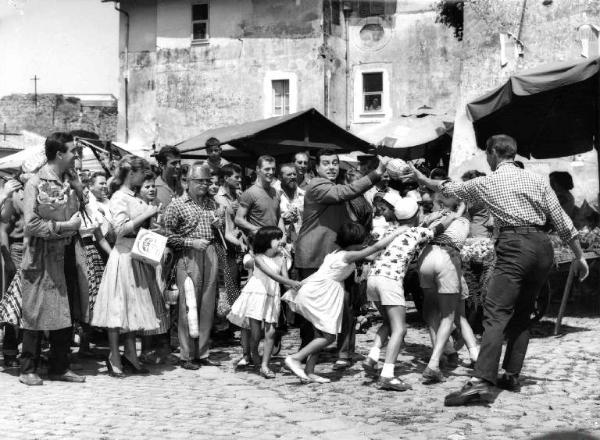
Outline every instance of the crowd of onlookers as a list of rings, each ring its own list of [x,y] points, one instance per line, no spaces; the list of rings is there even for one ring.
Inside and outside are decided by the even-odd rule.
[[[4,365],[21,368],[20,381],[31,386],[43,384],[39,374],[43,339],[49,341],[48,378],[80,383],[86,379],[70,370],[70,346],[76,333],[80,356],[93,354],[90,345],[101,328],[108,339],[109,351],[104,360],[111,377],[148,373],[148,364],[175,363],[188,370],[220,364],[209,356],[211,339],[233,340],[233,332],[239,329],[243,355],[235,363],[236,368],[255,367],[264,378],[274,378],[269,357],[280,350],[282,336],[290,325],[300,327],[300,351],[285,358],[286,367],[302,380],[323,383],[330,380],[314,373],[320,351],[337,339],[337,358],[333,369],[345,369],[353,364],[357,323],[365,305],[375,306],[384,320],[362,365],[368,373],[377,375],[381,389],[404,391],[412,387],[393,372],[406,332],[406,294],[418,295],[432,342],[432,354],[422,376],[426,383],[443,381],[442,367],[459,365],[457,350],[463,343],[468,350],[467,366],[475,367],[480,349],[465,314],[465,300],[470,297],[460,252],[475,242],[490,245],[493,228],[500,233],[507,227],[489,198],[474,196],[488,177],[477,171],[468,172],[455,189],[442,169],[425,170],[407,166],[405,175],[391,177],[389,158],[364,155],[356,166],[341,163],[335,150],[319,150],[313,158],[301,151],[283,163],[268,154],[258,157],[253,170],[224,160],[219,139],[211,138],[206,143],[206,160],[183,164],[178,148],[165,146],[156,154],[156,168],[143,158],[128,155],[111,163],[106,172],[82,171],[79,149],[71,134],[55,133],[46,138],[46,162],[37,170],[24,170],[6,182],[0,194],[4,294],[0,303],[0,322],[4,322]],[[141,228],[167,237],[165,259],[154,265],[140,259],[132,249]],[[567,224],[549,214],[545,218],[564,233]],[[522,168],[511,155],[502,158],[507,167]],[[385,361],[379,370],[379,358],[385,346]]]

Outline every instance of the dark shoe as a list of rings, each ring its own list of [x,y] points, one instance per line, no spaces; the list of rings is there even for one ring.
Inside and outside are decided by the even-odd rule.
[[[4,358],[4,364],[5,368],[9,369],[10,368],[18,368],[20,367],[20,363],[16,356],[5,355]]]
[[[377,380],[380,389],[384,390],[401,391],[406,391],[412,389],[412,386],[401,380],[400,378],[396,377],[386,378],[388,377],[381,377]]]
[[[38,386],[43,385],[43,380],[37,374],[33,373],[29,373],[27,374],[20,374],[19,379],[20,382],[26,385],[31,386]]]
[[[138,368],[125,356],[121,356],[121,361],[123,368],[123,372],[126,373],[134,375],[142,375],[149,374],[150,372],[147,368],[143,367]]]
[[[432,369],[428,367],[426,367],[422,374],[423,380],[424,378],[424,383],[428,384],[435,383],[443,382],[444,378],[443,374],[440,369],[436,370]]]
[[[189,370],[198,370],[200,367],[191,361],[187,360],[182,360],[179,362],[179,366],[184,369]]]
[[[498,380],[497,386],[500,388],[508,391],[517,392],[519,391],[521,386],[518,374],[510,374],[504,373]]]
[[[445,397],[444,406],[462,406],[470,403],[485,402],[490,402],[493,392],[493,386],[487,382],[483,381],[473,382],[469,381],[458,391],[452,392]]]
[[[110,361],[109,356],[107,356],[105,360],[105,362],[108,372],[109,376],[117,378],[121,378],[125,377],[125,374],[121,371],[122,372],[115,371]]]
[[[378,361],[375,360],[369,357],[366,357],[364,361],[362,362],[362,366],[365,372],[369,375],[374,376],[378,374],[379,370],[377,369]]]
[[[446,354],[445,367],[449,369],[454,369],[458,367],[459,365],[459,357],[457,352]]]
[[[212,361],[207,357],[208,358],[196,359],[195,358],[194,363],[200,366],[209,367],[216,367],[221,366],[221,363],[217,361]]]
[[[85,382],[86,378],[77,374],[70,370],[67,370],[64,374],[60,375],[49,374],[49,380],[55,381],[59,381],[75,383],[81,383]]]

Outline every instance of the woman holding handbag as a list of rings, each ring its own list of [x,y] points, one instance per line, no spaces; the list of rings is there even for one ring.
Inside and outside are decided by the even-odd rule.
[[[140,261],[132,259],[131,252],[138,229],[159,212],[159,207],[147,204],[137,194],[145,179],[146,173],[150,168],[147,160],[127,155],[121,160],[113,183],[119,188],[113,195],[110,202],[110,208],[114,230],[117,236],[117,240],[108,260],[105,272],[100,285],[91,325],[108,329],[110,353],[107,357],[106,364],[110,375],[114,377],[123,377],[125,371],[134,374],[145,374],[149,371],[141,366],[136,351],[135,331],[157,329],[159,324],[152,298],[151,289],[157,289],[154,268]],[[122,358],[119,351],[119,333],[125,336],[125,349]]]

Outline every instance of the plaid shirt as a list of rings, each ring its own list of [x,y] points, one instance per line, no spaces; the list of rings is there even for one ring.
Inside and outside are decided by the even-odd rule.
[[[192,200],[187,192],[182,196],[175,199],[167,206],[164,216],[164,222],[168,240],[168,246],[176,250],[180,250],[192,247],[193,240],[198,239],[205,239],[211,241],[215,239],[212,223],[217,215],[218,204],[211,198],[206,198],[199,204]]]
[[[508,227],[531,226],[544,227],[549,219],[563,241],[568,242],[577,236],[577,232],[571,220],[561,207],[554,192],[546,181],[542,177],[517,167],[511,162],[504,162],[499,165],[496,171],[487,176],[483,176],[463,183],[449,182],[444,183],[442,187],[442,195],[447,196],[455,196],[470,204],[483,203],[494,218],[494,227]]]

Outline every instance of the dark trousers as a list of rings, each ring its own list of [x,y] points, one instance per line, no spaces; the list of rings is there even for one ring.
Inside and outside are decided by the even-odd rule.
[[[547,235],[543,233],[522,234],[502,232],[498,238],[496,245],[497,261],[485,300],[482,343],[474,375],[496,385],[503,341],[508,340],[503,364],[503,368],[509,373],[519,374],[522,369],[529,341],[530,316],[534,308],[535,299],[546,281],[553,263],[553,248]]]
[[[351,299],[351,290],[346,289],[344,293],[344,301],[341,333],[337,336],[337,341],[338,359],[352,359],[355,349],[355,336],[356,314]]]
[[[299,327],[300,331],[301,344],[300,347],[302,348],[314,339],[315,334],[313,325],[301,315],[297,313],[295,316],[295,324]],[[300,280],[303,280],[316,272],[318,270],[315,268],[298,268]]]
[[[72,335],[72,327],[62,329],[49,331],[50,347],[50,352],[48,373],[52,375],[63,375],[69,368],[69,361],[70,343]],[[35,330],[29,330],[23,329],[23,339],[21,361],[21,374],[37,373],[40,365],[40,360],[41,344],[43,332]]]
[[[15,357],[18,355],[18,328],[14,326],[9,324],[4,324],[4,337],[2,346],[3,346],[2,350],[5,358],[10,356]]]

